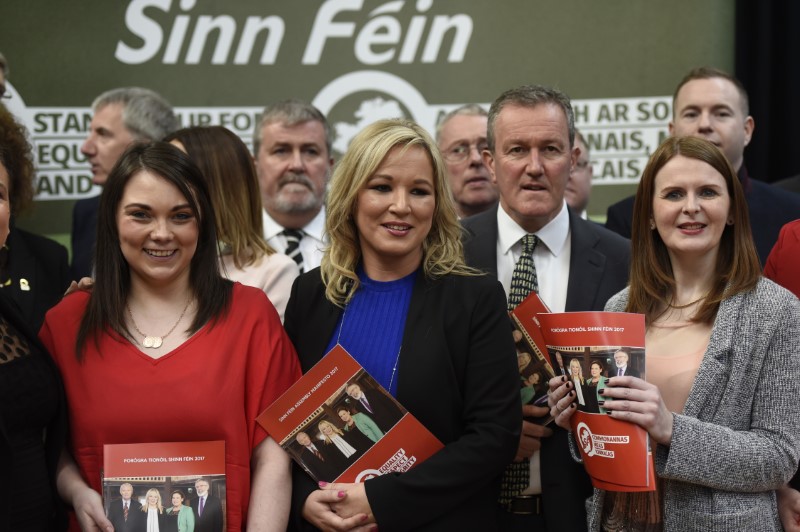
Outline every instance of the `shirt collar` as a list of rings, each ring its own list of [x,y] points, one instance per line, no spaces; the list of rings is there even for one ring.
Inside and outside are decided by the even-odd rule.
[[[557,257],[564,250],[569,233],[569,212],[565,201],[563,201],[562,207],[556,217],[538,231],[534,233],[553,255]],[[501,205],[497,210],[498,239],[504,255],[527,234],[506,212]]]
[[[306,226],[302,228],[303,232],[322,242],[325,228],[325,207],[323,205],[318,213]],[[262,209],[262,215],[265,239],[268,240],[280,234],[285,229],[269,215],[266,209]]]

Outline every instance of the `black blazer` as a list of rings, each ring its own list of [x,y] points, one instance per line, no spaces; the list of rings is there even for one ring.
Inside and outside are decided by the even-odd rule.
[[[128,516],[127,520],[124,519],[124,513],[122,503],[122,498],[113,501],[109,504],[108,517],[114,527],[114,532],[137,532],[142,529],[146,522],[146,514],[141,511],[141,504],[137,501],[131,498]]]
[[[90,277],[92,273],[93,260],[96,234],[97,219],[100,195],[89,198],[78,200],[73,207],[73,214],[71,240],[72,256],[71,270],[73,279],[78,280],[83,277]]]
[[[616,234],[581,218],[570,210],[569,217],[571,236],[571,257],[565,311],[603,310],[607,300],[627,285],[630,265],[630,242]],[[544,508],[544,516],[548,530],[571,531],[586,530],[586,516],[584,502],[592,493],[590,481],[582,465],[574,461],[570,455],[566,430],[553,426],[554,433],[552,437],[542,439],[541,458],[542,497]],[[464,243],[467,264],[497,276],[497,207],[461,221],[465,229]],[[540,284],[554,281],[539,277]]]
[[[198,516],[198,510],[199,498],[195,498],[191,500],[190,505],[194,513],[195,521],[195,532],[223,532],[223,516],[221,503],[219,498],[209,493],[205,502],[202,516]]]
[[[497,282],[487,277],[446,276],[438,280],[429,280],[420,272],[413,288],[399,359],[397,400],[444,444],[445,448],[406,473],[385,475],[365,481],[366,493],[380,530],[496,530],[496,502],[502,470],[515,456],[521,423],[518,370],[503,290]],[[326,300],[318,267],[295,280],[286,313],[285,327],[296,348],[304,371],[309,370],[325,353],[342,310]],[[300,468],[295,468],[293,487],[293,524],[304,530],[314,529],[300,517],[305,500],[317,486]]]
[[[10,278],[10,284],[2,289],[19,308],[21,315],[32,330],[38,332],[47,311],[60,301],[71,280],[69,268],[67,251],[65,247],[52,240],[13,226],[7,239],[8,254],[3,281]]]
[[[785,224],[800,217],[800,194],[776,187],[750,177],[744,164],[737,173],[744,190],[749,212],[750,222],[753,237],[762,266],[764,265],[771,250],[777,241],[780,230]],[[606,227],[611,230],[630,239],[634,204],[634,197],[630,196],[608,207]]]

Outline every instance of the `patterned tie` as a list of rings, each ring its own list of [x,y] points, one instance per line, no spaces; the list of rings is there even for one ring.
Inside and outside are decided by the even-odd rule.
[[[124,517],[124,521],[127,521],[128,517],[129,508],[128,507],[128,502],[124,503],[124,508],[123,513]]]
[[[533,234],[527,234],[521,239],[522,245],[522,253],[513,271],[508,299],[508,307],[511,311],[532,292],[538,292],[538,281],[533,256],[534,251],[539,241],[537,236]],[[500,495],[497,501],[503,506],[508,505],[512,499],[524,491],[530,484],[530,468],[528,459],[524,459],[520,462],[508,464],[502,478]]]
[[[299,267],[300,273],[304,272],[303,258],[299,248],[299,244],[304,235],[303,230],[291,229],[284,229],[282,232],[286,239],[287,245],[286,244],[285,254],[294,260]]]

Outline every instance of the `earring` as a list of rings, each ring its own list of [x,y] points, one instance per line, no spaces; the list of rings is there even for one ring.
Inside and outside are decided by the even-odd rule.
[[[656,226],[655,222],[652,220],[650,220],[650,228],[651,230],[655,230]]]
[[[731,217],[730,219],[728,219],[726,223],[730,226],[734,225],[734,221]]]

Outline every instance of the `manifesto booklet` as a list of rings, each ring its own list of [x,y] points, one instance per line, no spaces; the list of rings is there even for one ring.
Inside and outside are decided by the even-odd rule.
[[[654,465],[647,432],[637,425],[609,417],[598,401],[610,399],[599,394],[611,376],[626,375],[645,379],[645,327],[644,316],[640,314],[603,312],[572,312],[566,313],[537,314],[538,319],[556,375],[565,375],[574,383],[578,407],[571,419],[572,430],[588,473],[595,487],[613,491],[651,491],[655,489]]]
[[[443,447],[442,443],[411,415],[352,358],[340,345],[336,346],[256,419],[294,460],[317,481],[338,482],[361,482],[373,477],[391,472],[405,472],[426,459]]]
[[[520,380],[520,392],[522,405],[547,406],[547,397],[548,381],[555,375],[549,356],[545,340],[537,316],[541,313],[550,313],[549,309],[536,292],[532,293],[510,312],[513,328],[512,332],[516,349]],[[553,419],[550,415],[530,420],[542,424],[549,424]]]
[[[103,482],[103,498],[106,514],[116,530],[145,530],[148,515],[145,510],[151,497],[163,510],[158,517],[159,523],[168,528],[182,524],[184,529],[192,530],[197,529],[222,532],[225,528],[226,502],[225,441],[200,441],[196,442],[170,442],[104,445]]]

